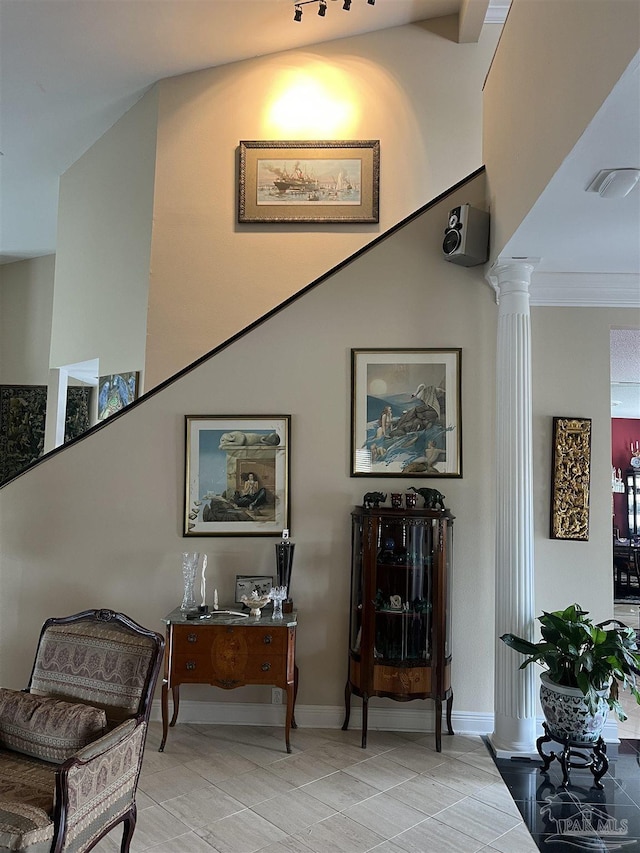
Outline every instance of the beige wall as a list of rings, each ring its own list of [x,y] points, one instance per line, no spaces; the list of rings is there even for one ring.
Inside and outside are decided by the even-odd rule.
[[[0,384],[47,384],[49,376],[49,358],[54,282],[55,256],[51,255],[28,261],[23,261],[0,266]]]
[[[55,288],[51,340],[51,367],[100,358],[100,374],[144,369],[150,246],[152,223],[157,107],[155,91],[150,91],[132,108],[63,175],[60,182]]]
[[[485,180],[481,177],[410,224],[215,357],[109,425],[0,490],[0,683],[20,688],[28,677],[31,649],[43,618],[97,605],[122,609],[146,625],[161,628],[160,618],[181,601],[180,552],[197,549],[209,555],[209,581],[227,601],[232,596],[235,574],[273,572],[273,539],[181,537],[185,414],[292,413],[292,537],[297,545],[292,588],[299,612],[300,720],[305,721],[305,708],[341,708],[346,668],[350,543],[350,509],[370,488],[404,491],[408,481],[349,478],[350,348],[462,346],[463,479],[432,481],[443,490],[455,517],[453,612],[455,714],[488,714],[493,708],[494,590],[494,380],[497,309],[481,268],[465,269],[442,261],[440,249],[443,216],[449,207],[464,201],[482,204]],[[601,618],[611,614],[608,371],[609,326],[622,321],[622,312],[603,310],[539,309],[533,310],[536,608],[563,606],[574,598]],[[548,539],[551,416],[570,413],[594,419],[591,536],[588,543],[555,542]],[[182,698],[198,701],[269,702],[269,690],[253,687],[227,694],[193,686]]]
[[[420,218],[214,358],[114,422],[0,490],[0,683],[20,687],[28,675],[30,649],[25,648],[45,616],[101,605],[122,609],[149,626],[161,627],[160,618],[181,601],[180,552],[197,549],[209,554],[209,584],[219,588],[222,600],[232,598],[235,574],[272,572],[274,565],[273,540],[257,538],[203,538],[186,540],[181,536],[185,414],[292,413],[292,537],[296,544],[293,586],[301,617],[299,633],[300,705],[341,706],[343,697],[347,639],[351,508],[372,487],[403,490],[407,482],[349,478],[350,348],[355,347],[462,347],[464,479],[438,482],[456,518],[454,614],[456,705],[459,710],[491,709],[493,574],[493,429],[493,381],[496,311],[491,291],[478,270],[467,270],[442,261],[440,249],[443,216],[450,205],[467,200],[481,204],[485,180],[480,179]],[[243,701],[243,696],[269,701],[268,691],[257,688],[227,695],[195,687],[183,697]]]
[[[635,0],[513,0],[500,42],[485,84],[483,100],[483,161],[487,169],[491,215],[492,258],[496,257],[516,230],[585,129],[640,47],[640,4]]]
[[[485,26],[479,44],[457,45],[457,18],[451,17],[323,44],[164,80],[159,85],[158,141],[146,367],[148,389],[249,324],[415,210],[481,166],[481,87],[501,28]],[[380,221],[378,225],[237,225],[237,149],[240,139],[379,139],[381,143]],[[295,88],[299,93],[294,104],[274,118],[274,109]]]
[[[481,87],[501,28],[485,26],[479,44],[457,45],[457,19],[452,17],[233,64],[162,81],[132,108],[60,178],[59,229],[50,355],[37,351],[42,370],[99,357],[101,374],[146,367],[144,388],[149,389],[241,329],[481,165]],[[239,140],[256,138],[381,139],[381,220],[379,225],[239,226],[236,222],[236,151]],[[321,83],[327,103],[346,108],[339,121],[314,109],[301,124],[300,101],[288,116],[294,124],[277,124],[268,116],[277,97],[301,82],[307,86]],[[6,364],[25,362],[24,337]],[[11,323],[18,327],[24,320],[12,303]]]
[[[534,507],[535,521],[536,612],[555,609],[576,601],[592,612],[597,621],[611,617],[613,594],[611,528],[611,486],[610,329],[629,321],[629,312],[623,309],[541,308],[532,310]],[[550,540],[551,437],[553,416],[592,418],[591,456],[590,533],[588,543]]]

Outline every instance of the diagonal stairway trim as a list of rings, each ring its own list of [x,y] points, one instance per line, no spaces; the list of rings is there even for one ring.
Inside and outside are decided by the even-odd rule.
[[[343,260],[258,318],[189,364],[148,391],[124,408],[110,416],[107,420],[93,425],[81,435],[51,450],[14,475],[0,484],[0,490],[42,463],[68,448],[86,439],[162,391],[278,314],[382,242],[389,238],[423,214],[440,203],[450,195],[456,192],[485,172],[485,166],[483,165],[382,233],[377,236]]]

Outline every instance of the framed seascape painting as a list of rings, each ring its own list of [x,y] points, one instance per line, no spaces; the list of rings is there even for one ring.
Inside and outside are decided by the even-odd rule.
[[[461,410],[461,349],[457,349],[352,350],[351,476],[428,477],[462,477]]]
[[[290,415],[228,416],[191,416],[186,416],[186,444],[184,536],[281,536],[283,530],[290,528],[289,509],[289,465]]]
[[[352,141],[241,141],[239,145],[240,152],[238,218],[239,223],[377,223],[379,219],[379,140]]]

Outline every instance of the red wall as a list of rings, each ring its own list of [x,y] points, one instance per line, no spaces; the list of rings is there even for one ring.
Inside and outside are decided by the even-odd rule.
[[[633,419],[613,418],[611,422],[612,464],[616,469],[621,469],[623,478],[626,470],[630,467],[629,462],[631,455],[631,443],[640,442],[640,419]],[[619,528],[621,537],[628,537],[629,533],[626,509],[626,494],[614,492],[613,499],[614,526]]]

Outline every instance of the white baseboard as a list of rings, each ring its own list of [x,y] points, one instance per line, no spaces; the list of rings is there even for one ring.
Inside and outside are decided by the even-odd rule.
[[[285,726],[285,706],[256,703],[223,703],[182,700],[180,706],[179,723],[261,726]],[[429,706],[369,707],[368,718],[368,730],[421,732],[429,733],[435,731],[435,716],[433,704]],[[297,705],[295,711],[297,725],[301,728],[340,729],[344,721],[344,706]],[[493,713],[454,711],[452,715],[452,725],[455,733],[462,735],[490,735],[494,726]],[[609,718],[603,731],[603,737],[606,743],[619,743],[617,722]],[[360,729],[362,721],[361,706],[351,708],[349,729]],[[152,706],[151,719],[155,721],[161,720],[161,704],[157,699]],[[537,722],[537,736],[542,735],[542,717]],[[446,725],[443,720],[443,734],[446,733]]]
[[[263,726],[283,726],[285,721],[285,706],[255,703],[223,703],[180,700],[179,722],[197,724],[225,724]],[[370,707],[368,713],[368,730],[431,732],[435,731],[435,716],[433,707]],[[304,705],[297,704],[295,711],[296,722],[300,728],[317,728],[340,729],[344,721],[344,706]],[[459,734],[480,735],[490,733],[493,727],[493,715],[476,712],[453,712],[452,723],[455,732]],[[349,728],[360,729],[362,721],[361,707],[352,707]],[[152,705],[151,720],[161,720],[161,704],[157,699]],[[443,721],[443,732],[447,731]]]

